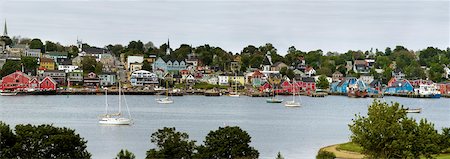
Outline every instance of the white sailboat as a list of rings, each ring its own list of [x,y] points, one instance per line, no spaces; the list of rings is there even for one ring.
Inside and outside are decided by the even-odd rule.
[[[132,121],[131,116],[127,102],[125,96],[124,98],[128,113],[129,117],[130,118],[127,118],[123,116],[121,111],[122,101],[122,95],[120,83],[119,81],[119,104],[118,102],[119,109],[117,113],[109,113],[108,110],[108,104],[107,89],[105,89],[105,99],[106,107],[105,109],[106,113],[100,116],[99,122],[100,124],[109,125],[128,125],[132,124]]]
[[[230,92],[229,96],[232,97],[239,97],[240,95],[237,90],[237,76],[235,72],[234,84],[235,86],[235,91],[234,92]]]
[[[156,99],[157,103],[162,104],[172,104],[174,101],[170,98],[169,93],[168,94],[169,89],[166,89],[166,97],[162,98],[158,98]],[[166,88],[168,85],[166,80],[166,82]]]
[[[293,96],[292,101],[286,101],[285,104],[286,107],[300,107],[300,103],[295,101],[295,91],[294,87],[295,83],[295,81],[294,79],[292,86],[292,90]]]

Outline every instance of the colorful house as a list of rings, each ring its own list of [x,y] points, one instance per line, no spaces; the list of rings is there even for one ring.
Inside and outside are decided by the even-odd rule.
[[[45,57],[41,58],[40,57],[39,65],[40,63],[40,67],[45,68],[47,70],[55,70],[55,61],[53,59],[49,58],[43,58]]]
[[[314,78],[302,78],[301,81],[297,81],[296,84],[297,84],[297,88],[301,89],[300,90],[300,91],[309,92],[314,92],[316,89],[316,83]]]
[[[259,88],[260,92],[270,92],[272,88],[271,84],[267,82],[266,82],[261,86]]]
[[[39,88],[39,82],[38,78],[34,77],[29,81],[29,88],[31,89],[38,90]]]
[[[29,85],[31,78],[27,75],[20,71],[17,71],[13,73],[6,76],[2,78],[1,87],[2,90],[21,91],[23,91],[29,88]]]
[[[440,90],[440,92],[442,95],[445,94],[450,94],[450,82],[446,82],[444,83],[439,83],[438,86]]]
[[[57,82],[50,77],[48,76],[46,77],[40,82],[39,83],[39,89],[42,91],[56,90],[57,88]]]
[[[263,75],[259,70],[255,70],[252,75],[251,78],[252,86],[257,87],[261,86],[263,84],[263,80],[262,78],[264,77],[264,73]]]
[[[331,88],[330,91],[334,93],[344,93],[344,94],[348,92],[348,89],[349,85],[354,85],[356,84],[358,80],[354,77],[346,77],[345,79],[340,82],[336,82],[331,84]]]
[[[414,90],[413,86],[411,84],[408,80],[400,80],[391,84],[391,86],[387,87],[385,91],[383,92],[391,94],[398,93],[406,93],[413,92]]]

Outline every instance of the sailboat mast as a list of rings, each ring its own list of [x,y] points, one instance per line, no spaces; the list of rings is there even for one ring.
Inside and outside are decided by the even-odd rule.
[[[294,103],[295,101],[295,90],[294,83],[295,85],[295,80],[294,78],[292,85],[293,91],[292,89],[293,93],[293,97],[292,95],[293,98]]]
[[[105,109],[106,113],[104,114],[108,114],[108,102],[107,98],[108,100],[107,95],[107,90],[105,87],[105,104],[106,108]]]
[[[121,102],[122,104],[121,99],[121,90],[120,79],[119,82],[119,97],[118,95],[119,99],[119,113],[121,113]]]

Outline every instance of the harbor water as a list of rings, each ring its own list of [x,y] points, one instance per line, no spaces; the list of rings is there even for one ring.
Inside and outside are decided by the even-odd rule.
[[[249,133],[252,138],[251,146],[255,147],[260,153],[260,158],[274,158],[279,151],[286,158],[314,158],[320,148],[325,146],[349,141],[350,132],[348,126],[356,114],[366,115],[368,106],[374,100],[369,98],[351,98],[340,96],[329,96],[322,98],[315,98],[302,96],[298,98],[302,106],[298,108],[287,108],[282,104],[266,103],[265,98],[255,98],[243,96],[236,98],[224,96],[220,97],[191,96],[173,97],[175,102],[169,105],[157,104],[155,100],[156,96],[141,95],[137,96],[128,95],[126,98],[134,124],[130,126],[104,126],[98,124],[98,115],[105,113],[105,95],[85,95],[55,96],[0,96],[0,120],[8,124],[12,127],[17,124],[50,124],[72,128],[88,141],[87,148],[94,158],[114,158],[121,149],[127,149],[134,153],[137,158],[144,158],[147,150],[156,146],[150,142],[150,135],[158,129],[165,127],[176,127],[177,131],[187,132],[191,140],[196,140],[198,144],[202,144],[205,136],[212,130],[225,126],[238,126]],[[438,130],[444,127],[450,127],[450,98],[432,99],[420,99],[396,97],[386,97],[379,100],[389,102],[398,102],[406,107],[415,108],[422,108],[422,113],[407,115],[417,119],[424,118],[433,123]],[[109,111],[117,111],[118,96],[108,95]],[[290,100],[291,96],[281,96],[285,101]],[[125,103],[121,109],[128,115]]]

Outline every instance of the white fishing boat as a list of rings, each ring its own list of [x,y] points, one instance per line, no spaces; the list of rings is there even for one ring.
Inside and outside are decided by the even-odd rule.
[[[296,90],[294,88],[295,83],[295,79],[292,84],[292,101],[286,101],[284,105],[287,107],[299,107],[301,106],[300,103],[295,101],[296,93],[295,94]]]
[[[174,101],[170,98],[169,94],[169,90],[167,88],[166,91],[166,97],[162,98],[157,98],[156,101],[157,103],[162,104],[172,104]],[[166,88],[168,85],[167,80],[166,82]]]
[[[16,96],[17,94],[17,92],[7,91],[2,91],[1,93],[0,91],[0,95],[3,96]]]
[[[105,111],[106,113],[102,115],[100,115],[99,123],[105,125],[131,125],[132,123],[131,115],[129,109],[128,105],[126,101],[125,95],[122,95],[121,89],[120,82],[119,83],[119,101],[118,106],[119,108],[117,113],[109,113],[108,110],[109,103],[108,105],[107,89],[105,89],[105,100],[106,106]],[[127,118],[123,116],[121,111],[122,101],[122,96],[123,96],[127,109],[129,117]]]
[[[419,95],[430,98],[440,98],[441,96],[441,94],[436,84],[420,84],[419,87],[418,91]]]
[[[163,87],[156,86],[155,88],[154,86],[154,90],[157,91],[166,91],[167,89]]]

